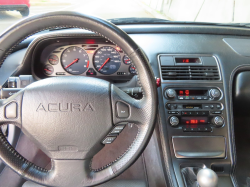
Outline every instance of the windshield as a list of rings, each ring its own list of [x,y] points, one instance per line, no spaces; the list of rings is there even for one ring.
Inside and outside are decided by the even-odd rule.
[[[163,22],[167,20],[172,21],[210,22],[219,23],[237,23],[248,22],[250,18],[249,8],[250,4],[248,1],[232,0],[0,0],[0,33],[19,20],[25,17],[47,12],[63,10],[76,11],[100,17],[106,19],[113,19],[117,25],[120,21],[123,23],[130,23],[143,21],[146,22],[152,22],[161,20]],[[146,20],[140,18],[151,18]],[[119,19],[121,18],[131,18],[129,19]]]

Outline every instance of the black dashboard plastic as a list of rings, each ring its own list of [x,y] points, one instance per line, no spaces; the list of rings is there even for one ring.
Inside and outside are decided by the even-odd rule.
[[[248,71],[242,71],[244,72],[240,72],[235,76],[234,85],[234,106],[238,109],[234,111],[236,115],[243,116],[247,116],[249,115],[250,105],[250,86],[249,82],[250,78],[250,72]]]

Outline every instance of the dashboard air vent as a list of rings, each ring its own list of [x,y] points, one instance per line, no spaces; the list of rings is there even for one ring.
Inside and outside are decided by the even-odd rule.
[[[217,66],[161,66],[162,76],[163,80],[219,80],[220,78]]]

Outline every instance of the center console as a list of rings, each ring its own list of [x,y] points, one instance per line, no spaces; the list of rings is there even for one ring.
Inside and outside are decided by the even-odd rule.
[[[168,136],[168,139],[173,167],[179,186],[188,186],[186,178],[181,171],[186,171],[186,168],[211,168],[218,176],[218,186],[233,186],[230,179],[231,159],[229,148],[227,114],[227,107],[225,101],[225,95],[223,81],[219,63],[215,57],[211,55],[165,55],[163,54],[158,56],[162,83],[161,87],[162,95],[162,99],[164,107],[164,122]]]

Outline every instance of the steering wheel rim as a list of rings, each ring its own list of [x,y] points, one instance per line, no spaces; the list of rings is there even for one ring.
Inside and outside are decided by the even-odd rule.
[[[109,89],[104,94],[110,94],[112,124],[118,124],[125,121],[135,123],[138,128],[138,133],[136,139],[124,155],[111,165],[99,171],[94,171],[89,167],[91,163],[91,156],[69,159],[65,153],[63,159],[53,155],[52,164],[52,169],[49,171],[38,167],[28,161],[16,152],[14,148],[8,143],[2,133],[0,133],[0,158],[12,169],[24,178],[46,186],[93,186],[107,181],[119,175],[136,161],[146,146],[150,138],[153,131],[156,117],[157,107],[157,90],[152,70],[148,61],[141,49],[137,45],[126,33],[111,23],[102,19],[74,12],[55,12],[53,13],[47,13],[34,16],[21,21],[13,26],[3,33],[0,39],[0,68],[5,59],[18,44],[28,37],[40,31],[58,27],[75,28],[79,28],[89,30],[107,39],[121,48],[125,53],[129,55],[136,67],[138,72],[138,78],[143,91],[143,98],[138,101],[133,99],[118,88],[114,86],[99,80],[95,80],[97,84],[103,84],[105,88]],[[32,128],[27,122],[26,118],[29,118],[29,112],[24,112],[30,108],[26,106],[26,98],[37,92],[47,88],[51,82],[55,85],[52,89],[57,86],[59,90],[64,81],[75,81],[75,87],[81,85],[81,81],[86,82],[87,78],[71,77],[65,78],[55,78],[39,81],[29,86],[20,92],[5,100],[0,101],[0,124],[14,124],[22,129],[25,134],[36,140],[40,136],[35,137],[29,131],[34,132]],[[130,114],[129,118],[123,119],[116,116],[116,106],[117,102],[123,102],[129,106]],[[16,103],[18,117],[14,119],[7,119],[5,113],[6,107],[13,103]],[[68,175],[74,171],[79,171],[73,179]],[[83,90],[83,93],[91,94],[93,89],[90,91]],[[38,143],[38,146],[43,149],[45,147]],[[84,85],[90,88],[91,85]]]

